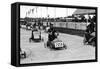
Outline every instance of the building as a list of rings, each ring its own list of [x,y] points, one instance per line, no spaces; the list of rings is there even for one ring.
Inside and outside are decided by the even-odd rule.
[[[86,21],[88,22],[89,21],[95,16],[96,11],[93,9],[77,9],[72,15],[75,17],[80,18],[81,17],[85,17]],[[90,20],[89,20],[89,19],[90,19]]]

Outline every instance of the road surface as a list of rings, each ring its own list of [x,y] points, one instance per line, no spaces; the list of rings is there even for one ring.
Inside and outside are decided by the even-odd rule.
[[[52,62],[67,61],[71,61],[80,60],[84,60],[95,59],[95,47],[88,45],[84,45],[83,42],[83,37],[78,36],[74,35],[67,34],[61,33],[59,35],[59,39],[60,39],[67,45],[67,49],[63,50],[56,50],[56,51],[48,49],[49,48],[44,48],[44,43],[47,41],[48,37],[47,38],[48,34],[43,32],[42,33],[42,37],[44,38],[44,42],[34,43],[36,42],[31,42],[30,44],[29,39],[31,36],[31,31],[29,31],[21,29],[20,34],[20,39],[21,37],[20,43],[21,41],[20,46],[21,44],[21,49],[26,51],[27,55],[27,58],[23,59],[22,58],[20,62],[21,64],[30,63],[35,63],[48,62]]]

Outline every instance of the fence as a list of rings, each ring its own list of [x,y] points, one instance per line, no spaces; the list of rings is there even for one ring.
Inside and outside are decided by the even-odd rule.
[[[83,23],[75,22],[52,22],[54,27],[66,28],[73,29],[82,30],[86,30],[87,23],[81,22]]]

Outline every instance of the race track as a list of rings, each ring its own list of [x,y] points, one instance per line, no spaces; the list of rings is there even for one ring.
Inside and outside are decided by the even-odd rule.
[[[44,42],[34,43],[36,42],[31,42],[30,44],[29,39],[31,36],[31,31],[26,31],[28,30],[21,29],[20,34],[20,41],[21,49],[26,51],[27,57],[28,58],[23,59],[22,58],[20,62],[21,64],[30,63],[35,63],[46,62],[50,62],[65,61],[71,61],[80,60],[84,60],[95,59],[95,47],[88,45],[84,45],[83,42],[83,37],[78,36],[74,35],[67,34],[61,33],[59,35],[59,39],[60,39],[67,45],[67,49],[63,50],[58,50],[54,51],[56,50],[51,50],[47,48],[44,48],[44,44],[47,40],[48,39],[47,36],[48,36],[47,33],[42,32],[42,37],[44,38]]]

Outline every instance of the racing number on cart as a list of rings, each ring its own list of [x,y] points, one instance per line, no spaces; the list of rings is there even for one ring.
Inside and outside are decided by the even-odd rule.
[[[63,42],[56,42],[55,45],[55,47],[63,47]]]

